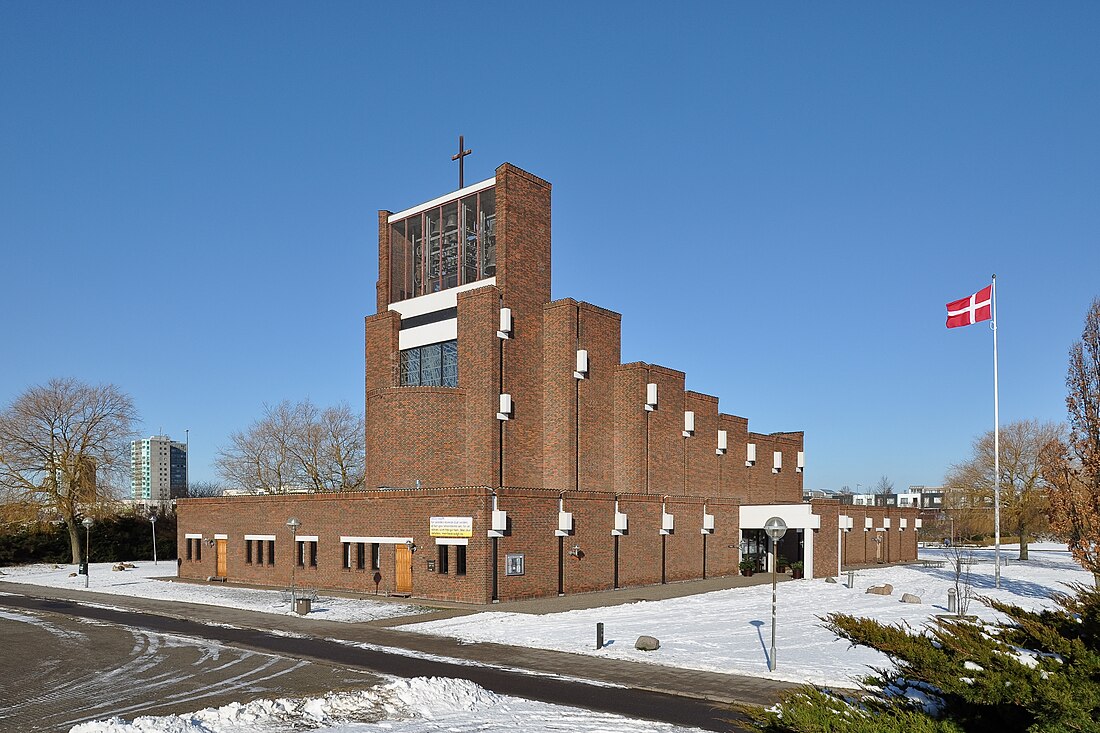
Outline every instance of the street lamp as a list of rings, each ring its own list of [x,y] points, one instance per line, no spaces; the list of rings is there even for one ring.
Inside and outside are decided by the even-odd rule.
[[[295,569],[299,558],[298,554],[299,550],[296,538],[298,528],[302,523],[297,517],[292,517],[287,520],[286,525],[292,530],[292,551],[291,574],[291,607],[293,611],[296,605],[295,590]]]
[[[156,514],[151,514],[149,518],[152,528],[153,555],[154,565],[157,565],[156,538],[155,529],[155,525],[157,518]]]
[[[89,588],[90,562],[90,528],[94,522],[89,518],[85,518],[82,522],[82,524],[86,530],[85,557],[85,588]]]
[[[772,571],[772,613],[771,636],[771,646],[769,662],[769,671],[776,671],[776,626],[777,604],[777,580],[776,569],[778,556],[777,551],[777,543],[786,534],[787,526],[782,518],[774,516],[766,521],[764,527],[766,533],[772,542],[772,555],[771,559]]]

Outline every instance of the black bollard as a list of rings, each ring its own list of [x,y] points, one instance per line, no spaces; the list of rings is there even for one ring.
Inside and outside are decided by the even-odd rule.
[[[602,649],[604,645],[604,623],[599,621],[596,625],[596,649]]]

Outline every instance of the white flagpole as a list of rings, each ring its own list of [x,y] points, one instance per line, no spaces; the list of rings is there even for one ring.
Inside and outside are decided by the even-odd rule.
[[[997,338],[996,281],[995,273],[992,278],[992,318],[994,373],[994,414],[995,424],[994,443],[995,461],[994,474],[994,510],[995,532],[995,587],[1000,589],[1001,561],[1000,534],[1000,484],[999,461],[999,408]]]

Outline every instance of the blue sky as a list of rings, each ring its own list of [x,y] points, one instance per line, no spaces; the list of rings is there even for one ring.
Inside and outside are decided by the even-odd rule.
[[[581,298],[623,314],[623,361],[647,361],[686,371],[689,388],[719,396],[721,410],[748,417],[754,431],[805,430],[808,487],[869,486],[885,473],[899,486],[939,483],[949,465],[967,457],[973,436],[992,428],[992,339],[987,327],[946,330],[944,304],[999,279],[1001,419],[1064,420],[1066,354],[1100,285],[1100,9],[1097,3],[480,3],[0,3],[0,246],[2,250],[0,404],[55,375],[116,384],[134,396],[147,432],[191,433],[192,480],[213,479],[212,458],[228,437],[281,399],[363,405],[362,317],[374,312],[377,209],[403,209],[454,189],[457,135],[467,137],[467,182],[489,177],[500,162],[510,161],[554,183],[553,296]]]

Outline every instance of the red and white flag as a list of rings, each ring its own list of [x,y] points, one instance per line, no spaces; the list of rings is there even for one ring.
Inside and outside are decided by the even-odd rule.
[[[973,295],[948,303],[946,307],[948,312],[946,323],[947,328],[966,326],[982,321],[992,319],[992,284],[984,288]]]

